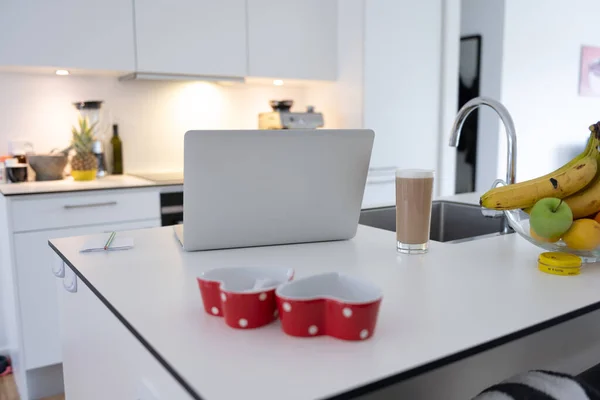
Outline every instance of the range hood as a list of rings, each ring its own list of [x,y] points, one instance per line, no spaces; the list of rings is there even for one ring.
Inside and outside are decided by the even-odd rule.
[[[177,74],[158,73],[135,72],[119,77],[119,81],[146,80],[175,81],[206,81],[219,83],[220,82],[240,83],[244,83],[245,79],[241,77],[221,76],[209,75]]]

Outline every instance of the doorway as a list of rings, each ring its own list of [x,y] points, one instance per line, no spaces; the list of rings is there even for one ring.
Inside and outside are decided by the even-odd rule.
[[[463,126],[457,150],[456,165],[455,193],[465,193],[474,191],[475,187],[477,152],[477,145],[479,112],[475,109],[466,119]],[[481,35],[462,36],[460,42],[459,65],[459,74],[458,107],[459,109],[468,101],[480,95],[481,51],[482,40]]]

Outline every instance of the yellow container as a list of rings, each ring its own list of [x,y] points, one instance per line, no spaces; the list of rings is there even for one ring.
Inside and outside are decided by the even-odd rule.
[[[572,254],[557,252],[547,252],[540,254],[538,260],[538,269],[543,272],[558,275],[567,276],[571,276],[580,274],[582,262],[581,258]]]
[[[72,170],[71,173],[72,176],[75,181],[90,181],[96,179],[96,175],[97,171],[96,169],[92,170]]]

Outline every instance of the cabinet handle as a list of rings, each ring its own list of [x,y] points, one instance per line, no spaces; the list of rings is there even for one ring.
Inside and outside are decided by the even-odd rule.
[[[64,274],[65,275],[63,279],[63,286],[68,292],[72,293],[76,293],[77,291],[77,276],[69,267],[68,271],[70,272]]]
[[[52,268],[53,275],[59,278],[63,278],[65,275],[65,271],[64,262],[60,259],[56,260],[55,258]]]
[[[83,204],[71,205],[64,205],[64,208],[68,210],[71,209],[85,208],[100,207],[109,206],[113,206],[117,205],[117,201],[108,201],[110,202],[92,203]]]

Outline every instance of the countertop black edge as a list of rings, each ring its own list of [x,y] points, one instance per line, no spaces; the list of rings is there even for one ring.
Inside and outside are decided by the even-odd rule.
[[[150,353],[166,370],[184,389],[194,400],[206,400],[200,396],[177,372],[142,336],[108,301],[83,275],[48,239],[48,245],[73,271],[109,310],[125,327]]]
[[[173,186],[183,186],[183,183],[154,183],[146,185],[127,186],[98,188],[75,189],[71,190],[49,191],[44,191],[24,193],[13,193],[5,194],[0,189],[0,194],[5,197],[28,196],[46,195],[55,194],[70,193],[85,192],[108,191],[128,189],[142,189],[162,187]]]
[[[600,301],[581,308],[512,333],[459,352],[422,365],[417,367],[332,396],[322,398],[321,400],[348,400],[383,389],[406,380],[489,350],[568,321],[600,309]],[[175,370],[126,320],[96,289],[49,240],[48,244],[75,273],[98,298],[115,316],[142,344],[159,362],[183,387],[195,400],[205,400],[197,394],[194,390]]]
[[[382,379],[336,395],[322,398],[322,400],[340,400],[353,399],[360,396],[377,391],[417,376],[423,374],[486,351],[544,330],[587,314],[600,309],[600,301],[587,306],[531,326],[504,336],[500,337],[440,359],[427,363],[413,369],[387,377]]]

